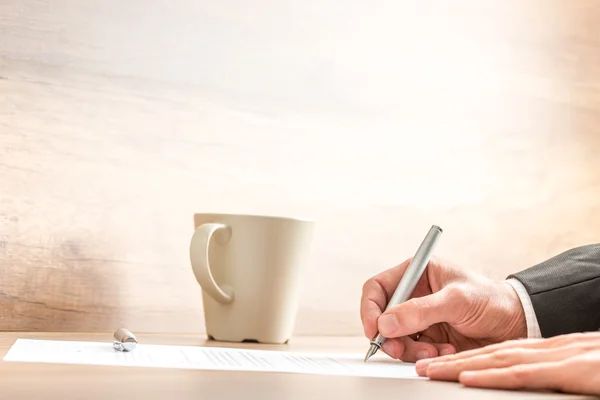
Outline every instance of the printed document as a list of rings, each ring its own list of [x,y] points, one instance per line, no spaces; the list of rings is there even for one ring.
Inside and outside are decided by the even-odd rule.
[[[8,362],[25,362],[122,366],[211,370],[277,372],[388,378],[423,379],[416,374],[414,364],[396,361],[383,354],[377,354],[364,363],[364,354],[329,354],[215,347],[195,346],[180,346],[145,344],[138,344],[134,350],[129,352],[121,352],[112,348],[112,342],[99,342],[23,339],[17,339],[3,359]]]

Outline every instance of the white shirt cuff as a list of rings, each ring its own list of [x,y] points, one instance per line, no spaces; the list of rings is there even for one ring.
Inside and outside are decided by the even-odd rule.
[[[516,279],[512,278],[505,281],[513,287],[517,294],[523,307],[524,312],[527,326],[527,337],[530,338],[542,338],[542,337],[535,311],[531,302],[529,295],[523,285]]]

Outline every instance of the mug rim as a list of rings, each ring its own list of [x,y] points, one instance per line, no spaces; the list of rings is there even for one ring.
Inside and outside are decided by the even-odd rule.
[[[194,212],[193,215],[194,217],[199,216],[213,216],[217,217],[221,216],[226,217],[244,217],[260,219],[264,219],[284,221],[309,222],[314,224],[315,218],[296,216],[287,216],[271,214],[245,213],[223,212]]]

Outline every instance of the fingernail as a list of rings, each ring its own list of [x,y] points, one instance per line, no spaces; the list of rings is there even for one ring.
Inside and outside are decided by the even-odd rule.
[[[429,358],[430,356],[429,352],[426,350],[420,350],[416,355],[417,360],[420,360]]]
[[[444,367],[444,362],[440,362],[439,360],[431,360],[433,361],[429,363],[427,367],[427,373],[429,374]]]
[[[378,321],[378,328],[380,333],[385,336],[388,335],[394,335],[397,330],[398,330],[399,326],[396,316],[393,314],[385,314],[380,317]]]
[[[442,349],[439,354],[440,356],[444,356],[449,355],[454,353],[455,352],[451,349]]]
[[[416,362],[416,369],[417,373],[421,376],[425,376],[427,372],[428,367],[434,359],[428,358],[424,359],[421,359]]]
[[[474,379],[476,379],[477,373],[476,371],[464,371],[459,374],[458,380],[459,382],[469,384],[469,382],[473,382]]]

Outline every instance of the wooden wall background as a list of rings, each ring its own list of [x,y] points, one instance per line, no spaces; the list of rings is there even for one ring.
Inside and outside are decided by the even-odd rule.
[[[362,334],[358,310],[362,283],[372,275],[410,257],[432,222],[446,229],[437,254],[498,279],[574,246],[600,240],[600,3],[596,1],[385,0],[220,1],[102,0],[0,0],[0,330],[112,330],[124,326],[134,331],[203,332],[200,292],[187,262],[193,212],[216,211],[312,216],[319,220],[314,250],[306,275],[296,334]]]

